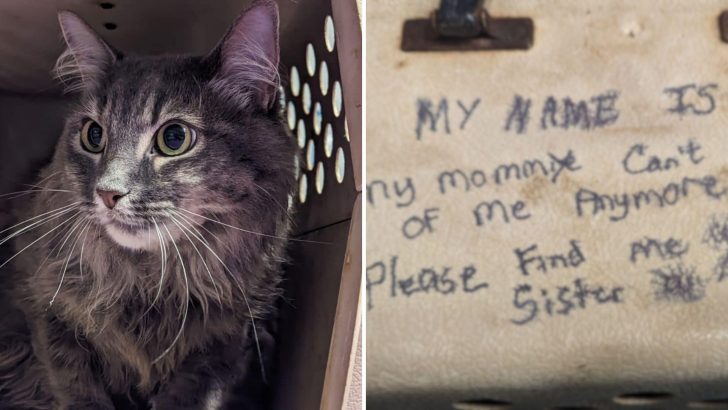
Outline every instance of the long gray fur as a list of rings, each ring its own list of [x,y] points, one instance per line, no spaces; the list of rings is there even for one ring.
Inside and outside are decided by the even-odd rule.
[[[3,263],[6,311],[15,309],[16,314],[0,321],[0,409],[111,409],[116,408],[201,409],[233,402],[235,386],[260,373],[260,350],[270,349],[270,335],[266,330],[280,294],[281,271],[290,219],[287,203],[295,188],[294,163],[297,148],[280,121],[278,106],[278,16],[274,1],[259,0],[243,13],[217,48],[205,57],[164,56],[150,57],[124,55],[110,47],[76,16],[64,11],[60,19],[69,48],[57,65],[60,78],[79,95],[79,104],[70,112],[51,163],[41,171],[33,191],[16,199],[18,221],[29,221],[1,234],[12,237],[13,250],[4,254]],[[154,150],[154,134],[161,125],[179,118],[197,128],[197,143],[189,152],[178,157],[164,157]],[[107,133],[107,147],[102,154],[83,151],[80,139],[81,126],[87,118],[99,122]],[[98,188],[130,191],[112,212],[104,208],[94,190]]]

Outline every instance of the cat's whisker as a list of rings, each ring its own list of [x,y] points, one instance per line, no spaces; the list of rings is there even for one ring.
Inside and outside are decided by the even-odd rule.
[[[83,257],[84,249],[89,229],[91,225],[91,221],[89,221],[89,222],[84,229],[85,229],[84,238],[82,242],[79,258],[79,274],[82,281],[84,276],[83,271]]]
[[[56,176],[60,175],[61,171],[56,171],[45,177],[41,179],[37,182],[37,185],[29,184],[22,184],[20,185],[26,186],[37,187]],[[47,187],[42,187],[45,188]]]
[[[184,312],[181,324],[180,329],[173,340],[169,347],[168,347],[156,358],[151,362],[154,364],[163,358],[175,345],[179,339],[184,330],[186,322],[189,306],[189,285],[187,277],[186,269],[181,254],[177,245],[168,228],[163,224],[162,226],[166,231],[175,249],[182,268],[184,281],[185,282],[186,298]]]
[[[215,258],[221,263],[225,270],[235,282],[236,286],[238,287],[242,294],[244,298],[247,306],[248,302],[247,297],[240,282],[236,276],[232,272],[222,260],[216,252],[210,247],[208,242],[204,238],[204,237],[193,234],[193,237],[202,243]],[[248,309],[252,320],[254,316],[251,309],[248,304]],[[210,232],[210,234],[217,238],[215,235]]]
[[[35,184],[23,184],[21,185],[26,186],[34,188],[40,188],[44,189],[49,187],[44,185],[40,185],[42,184],[50,179],[55,176],[59,175],[61,171],[58,171],[54,173],[47,177],[42,179]]]
[[[58,212],[50,216],[44,218],[38,221],[24,227],[12,233],[1,240],[0,241],[0,245],[2,245],[14,238],[19,236],[34,229],[39,228],[45,225],[51,221],[60,217],[72,211],[77,208],[72,207],[66,210]]]
[[[166,249],[164,238],[154,217],[152,217],[152,221],[154,224],[158,239],[160,247],[161,263],[161,272],[159,284],[158,288],[157,293],[151,304],[141,316],[139,320],[148,314],[157,302],[161,294],[165,275],[166,267],[166,262],[167,258]]]
[[[66,220],[50,230],[38,238],[6,260],[1,264],[0,263],[0,268],[3,268],[5,266],[16,257],[29,248],[53,232],[58,229],[83,211],[79,211],[71,217]]]
[[[230,248],[229,244],[225,243],[227,241],[222,241],[219,237],[208,229],[202,224],[197,224],[188,216],[176,211],[170,211],[177,216],[184,220],[191,229],[194,229],[197,234],[198,238],[205,241],[205,243],[209,245],[210,243],[196,227],[197,226],[201,228],[205,231],[214,239],[218,245],[218,248],[221,243],[227,250],[235,252],[235,249]]]
[[[329,242],[316,241],[291,238],[284,237],[257,232],[241,228],[231,225],[225,223],[193,212],[182,208],[178,207],[178,209],[206,220],[219,224],[223,226],[243,232],[264,237],[279,239],[287,241],[291,241],[308,243],[312,243],[324,245],[332,245],[336,246],[336,244]]]
[[[80,201],[74,203],[68,204],[64,206],[35,216],[27,219],[12,226],[2,230],[0,233],[1,234],[14,229],[20,226],[29,222],[48,215],[58,212],[65,209],[72,208],[80,204]]]
[[[173,221],[182,231],[199,256],[202,263],[205,268],[212,283],[214,288],[217,295],[218,304],[222,305],[222,296],[218,287],[208,266],[203,256],[186,231],[187,230],[174,216],[170,215]]]
[[[266,376],[259,339],[257,332],[257,328],[255,324],[255,320],[246,292],[238,279],[231,271],[214,250],[202,240],[196,237],[210,252],[220,263],[228,273],[235,283],[240,291],[249,313],[252,328],[258,356],[260,361],[261,373],[264,381],[266,380]]]
[[[286,208],[282,206],[272,194],[260,185],[256,183],[253,181],[251,181],[252,184],[263,192],[283,211],[284,211],[284,215],[288,213]]]
[[[68,266],[71,259],[77,243],[83,231],[91,222],[87,216],[86,218],[81,220],[82,222],[77,226],[81,226],[85,221],[86,225],[79,232],[76,236],[73,242],[66,258],[65,259],[65,263],[62,268],[62,272],[58,287],[57,288],[49,303],[49,306],[52,306],[55,300],[59,293],[65,278]]]
[[[197,228],[198,226],[208,232],[213,238],[218,239],[215,235],[202,225],[196,225],[190,218],[179,212],[174,210],[169,211],[184,221],[187,222],[187,226],[195,231],[200,238],[206,242],[204,243],[210,244],[207,240]]]
[[[62,172],[60,171],[56,171],[38,181],[37,184],[41,184],[57,176]]]
[[[74,224],[73,224],[69,232],[67,232],[62,241],[62,243],[56,255],[56,257],[60,256],[60,254],[69,238],[86,220],[89,217],[81,219],[80,217]]]
[[[59,241],[47,254],[43,261],[41,263],[36,270],[37,274],[45,264],[50,257],[60,246],[61,242]],[[46,243],[52,243],[56,239],[66,234],[71,228],[74,225],[72,224],[59,231],[49,239]],[[81,217],[79,215],[75,217],[74,221]]]
[[[65,192],[67,193],[74,192],[69,190],[55,189],[34,189],[30,190],[25,190],[13,192],[8,193],[0,194],[0,198],[11,197],[8,199],[13,199],[33,193],[50,192]]]
[[[9,234],[0,240],[0,246],[8,242],[8,241],[34,229],[41,227],[49,222],[77,209],[77,207],[72,207],[61,211],[58,211],[53,214],[49,216],[44,217],[40,220],[32,223],[21,228],[16,231]]]

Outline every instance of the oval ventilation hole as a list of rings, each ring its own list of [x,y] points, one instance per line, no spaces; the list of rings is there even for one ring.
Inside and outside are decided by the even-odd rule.
[[[334,50],[335,44],[335,29],[333,20],[331,16],[326,16],[324,26],[324,38],[326,49],[330,52]]]
[[[321,104],[317,101],[314,106],[313,115],[313,127],[315,135],[320,135],[322,130],[323,114]]]
[[[613,401],[618,404],[626,406],[639,406],[659,404],[672,399],[673,395],[666,392],[637,392],[631,393],[623,394],[614,398]]]
[[[302,102],[303,110],[305,114],[310,114],[311,110],[312,100],[311,95],[311,91],[309,86],[307,82],[303,84],[302,93]]]
[[[499,410],[508,409],[512,406],[510,402],[493,399],[478,399],[480,400],[475,400],[458,402],[453,404],[453,408],[457,410]]]
[[[305,174],[301,174],[299,181],[299,199],[301,203],[305,203],[307,197],[307,193],[308,185],[307,178]]]
[[[344,117],[344,136],[347,141],[350,142],[350,138],[348,126],[348,122],[346,117]]]
[[[342,183],[345,175],[345,156],[342,148],[340,146],[337,150],[335,162],[335,174],[337,182]]]
[[[315,74],[316,66],[316,59],[314,47],[310,42],[306,47],[306,54],[305,58],[307,71],[310,76],[312,76]]]
[[[108,30],[114,30],[118,27],[117,26],[116,24],[111,22],[108,22],[103,24],[103,26]]]
[[[300,76],[298,70],[296,66],[292,66],[291,69],[289,81],[290,81],[290,89],[293,96],[297,97],[300,95],[301,87]]]
[[[293,197],[292,195],[288,195],[288,204],[287,209],[290,210],[292,208],[293,204]]]
[[[293,102],[289,101],[286,108],[287,112],[287,122],[290,130],[294,129],[296,125],[296,119],[295,106]]]
[[[324,151],[326,158],[330,158],[332,154],[333,150],[333,133],[332,129],[331,124],[326,124],[324,131]]]
[[[716,399],[708,399],[688,402],[688,408],[699,409],[728,409],[728,398],[718,398]]]
[[[341,85],[339,81],[335,81],[333,85],[332,98],[332,102],[333,112],[336,117],[340,115],[342,110],[343,100]]]
[[[305,126],[302,119],[298,119],[297,130],[297,142],[299,147],[303,149],[305,147],[306,141],[306,131]]]
[[[315,161],[315,145],[313,141],[314,140],[309,140],[308,143],[306,151],[306,168],[310,171],[314,169]]]
[[[103,9],[111,9],[115,7],[116,6],[112,3],[108,2],[103,2],[98,5]]]
[[[326,96],[329,90],[329,73],[327,63],[324,61],[322,61],[319,70],[319,82],[320,88],[322,95]]]
[[[324,170],[323,163],[319,161],[316,168],[315,179],[315,187],[318,194],[322,194],[324,187]]]

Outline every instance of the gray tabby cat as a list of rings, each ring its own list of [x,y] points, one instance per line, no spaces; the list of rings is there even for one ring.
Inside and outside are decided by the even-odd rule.
[[[263,323],[270,320],[280,291],[281,265],[289,221],[287,202],[295,187],[294,162],[297,149],[278,117],[278,12],[273,0],[256,1],[240,16],[215,50],[205,57],[142,57],[122,54],[105,42],[74,14],[61,11],[59,19],[68,48],[57,64],[57,72],[68,87],[79,92],[79,103],[69,115],[52,160],[18,208],[19,223],[1,234],[15,246],[0,262],[5,289],[1,303],[14,310],[0,322],[0,409],[111,409],[115,408],[204,409],[233,405],[235,383],[250,384],[262,365]]]

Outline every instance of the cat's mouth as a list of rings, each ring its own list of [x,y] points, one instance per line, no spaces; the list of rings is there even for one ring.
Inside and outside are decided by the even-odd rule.
[[[135,250],[152,250],[158,248],[158,238],[154,229],[154,225],[143,218],[117,213],[119,212],[103,212],[98,216],[100,224],[106,232],[109,238],[119,245],[123,247]]]
[[[117,244],[125,248],[136,250],[158,251],[160,248],[160,241],[176,240],[180,237],[181,233],[176,224],[170,222],[165,218],[150,220],[144,217],[115,213],[102,213],[99,217],[100,224],[104,229],[109,238]]]
[[[105,224],[110,224],[120,229],[122,229],[130,233],[133,233],[141,229],[145,229],[144,224],[136,222],[131,222],[125,219],[111,218]]]
[[[130,215],[122,214],[115,212],[102,212],[99,216],[100,223],[103,225],[112,225],[119,229],[122,229],[131,233],[144,228],[150,224],[144,220],[144,219]]]

